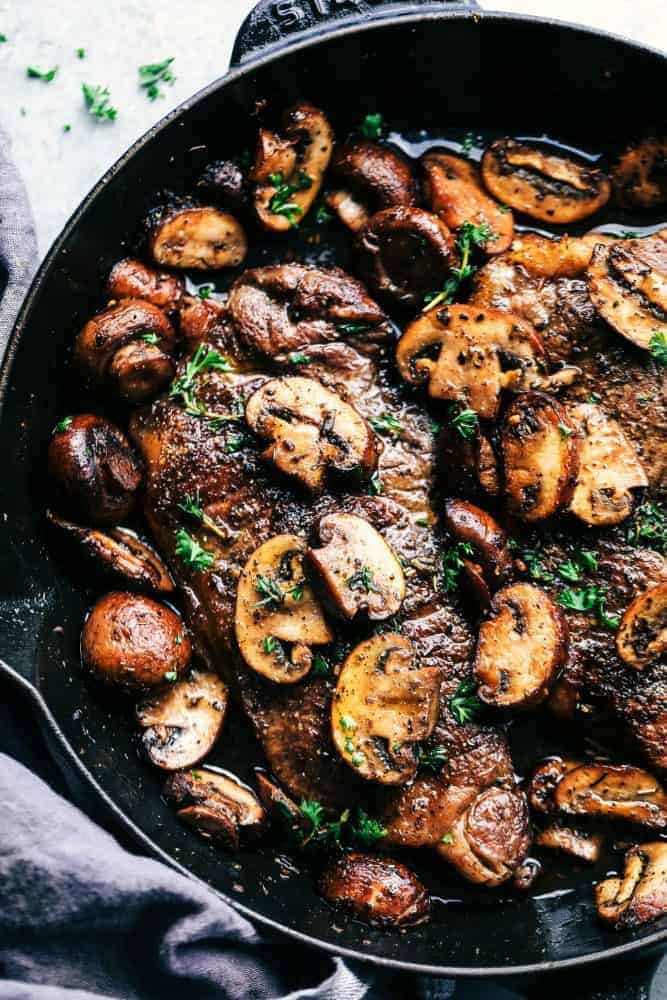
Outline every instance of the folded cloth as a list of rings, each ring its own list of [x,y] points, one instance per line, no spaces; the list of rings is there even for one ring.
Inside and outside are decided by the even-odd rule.
[[[13,324],[37,265],[37,244],[33,219],[25,189],[10,156],[11,145],[8,136],[0,128],[0,360],[3,355]]]

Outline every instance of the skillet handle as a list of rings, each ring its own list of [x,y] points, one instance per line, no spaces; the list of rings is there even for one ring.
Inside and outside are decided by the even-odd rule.
[[[294,37],[309,34],[320,34],[327,24],[360,24],[402,14],[408,14],[422,8],[436,12],[446,9],[478,9],[477,0],[260,0],[242,24],[237,35],[230,64],[234,67],[268,50],[285,46]]]

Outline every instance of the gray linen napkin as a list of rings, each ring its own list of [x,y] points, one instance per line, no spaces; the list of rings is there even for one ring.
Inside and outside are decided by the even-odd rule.
[[[10,157],[11,143],[5,132],[0,129],[0,355],[1,359],[15,319],[37,265],[37,246],[34,224],[26,192]]]

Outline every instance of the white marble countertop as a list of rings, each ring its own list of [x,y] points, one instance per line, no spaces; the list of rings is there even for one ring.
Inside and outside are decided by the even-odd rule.
[[[163,0],[154,4],[133,0],[0,0],[0,31],[8,40],[0,44],[0,123],[12,137],[14,157],[25,179],[36,219],[41,252],[45,252],[82,197],[125,149],[170,109],[226,71],[236,31],[255,0]],[[667,48],[667,4],[656,0],[483,0],[483,8],[499,8],[594,25],[661,48]],[[138,87],[138,67],[174,55],[175,84],[165,88],[164,98],[151,102]],[[84,109],[81,88],[82,83],[108,85],[119,116],[114,123],[97,123]],[[59,71],[50,83],[26,77],[27,66],[48,70],[57,65]],[[77,57],[79,47],[86,52],[83,60]]]

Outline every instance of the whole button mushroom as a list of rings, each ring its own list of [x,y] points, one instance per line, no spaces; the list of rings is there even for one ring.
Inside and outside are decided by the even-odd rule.
[[[48,452],[48,471],[54,490],[57,507],[83,523],[104,526],[118,524],[126,518],[134,506],[136,495],[142,481],[142,468],[138,458],[124,434],[116,425],[105,419],[91,414],[81,414],[60,422],[51,439]]]
[[[173,200],[153,209],[146,220],[147,242],[151,256],[156,263],[163,266],[183,269],[212,270],[235,267],[242,263],[247,253],[247,241],[243,228],[234,217],[214,207],[198,205],[189,201]]]
[[[163,604],[144,596],[123,592],[111,592],[98,600],[91,610],[84,624],[81,642],[83,663],[99,681],[128,690],[146,690],[177,680],[189,665],[192,649],[181,619],[175,611]]]
[[[116,263],[110,272],[107,284],[107,294],[111,300],[131,299],[147,301],[164,310],[171,311],[177,308],[184,293],[185,287],[182,277],[162,271],[157,271],[132,258],[125,258]]]
[[[416,185],[410,165],[404,157],[392,149],[373,142],[358,141],[337,146],[332,158],[331,173],[340,187],[327,196],[327,204],[336,211],[342,222],[355,232],[362,228],[374,212],[397,205],[415,206],[416,202]]]

